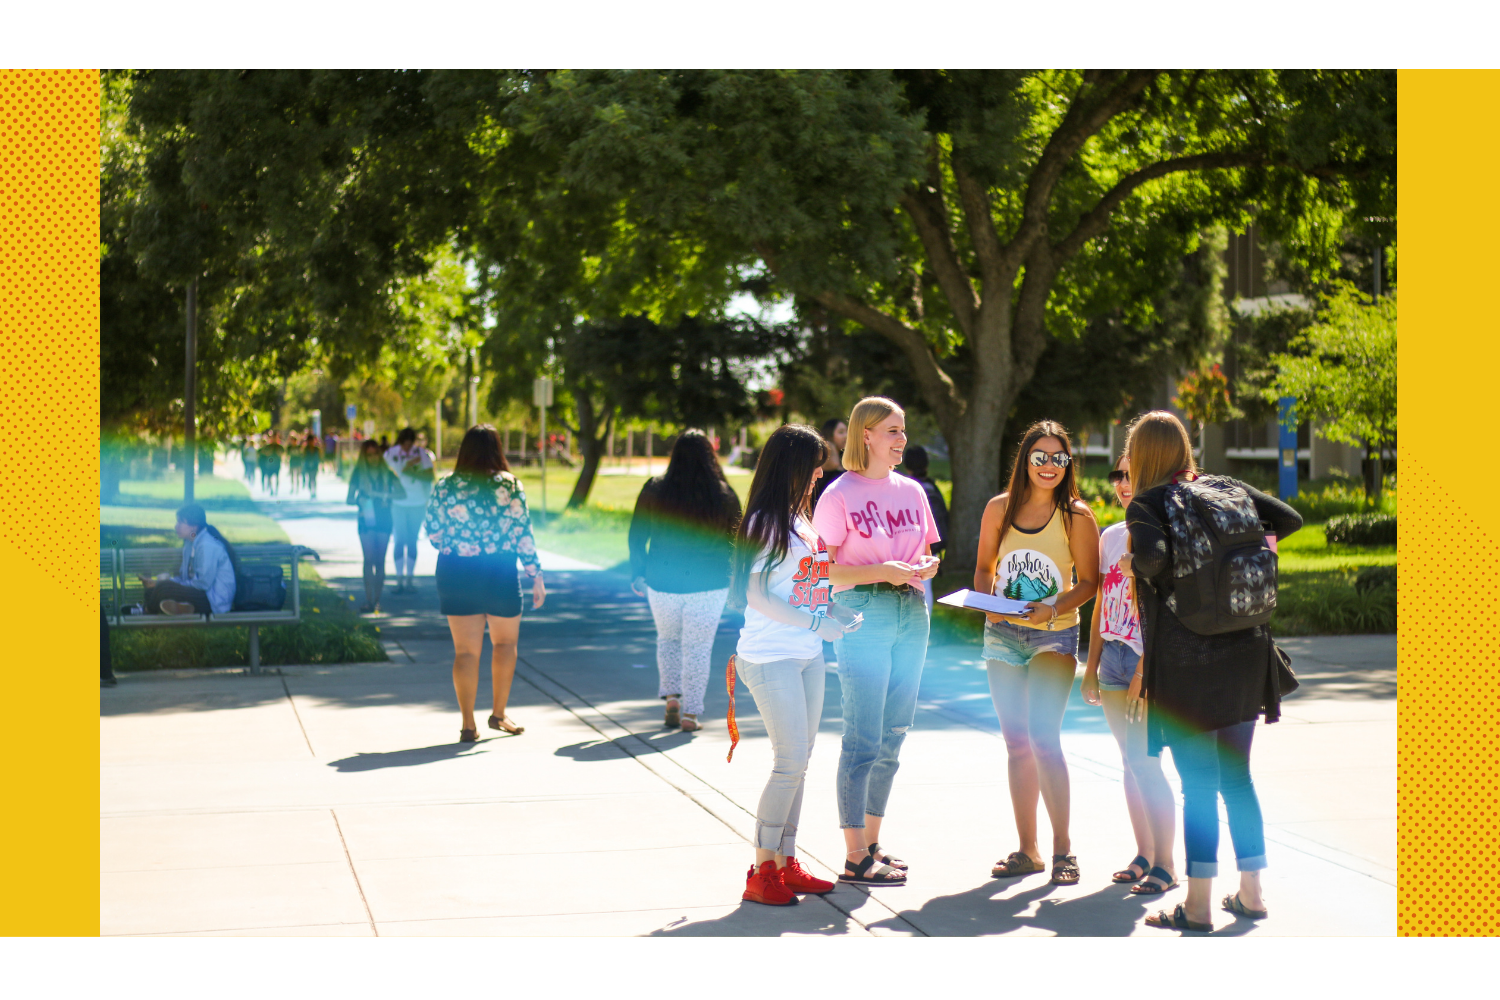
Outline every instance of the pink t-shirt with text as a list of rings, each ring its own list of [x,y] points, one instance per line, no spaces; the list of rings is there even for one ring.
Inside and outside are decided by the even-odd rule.
[[[839,477],[820,497],[813,518],[814,528],[828,547],[838,549],[836,561],[844,565],[870,565],[895,560],[913,563],[922,555],[924,546],[940,540],[924,490],[916,480],[891,472],[885,479],[873,480],[851,470]],[[851,584],[833,587],[836,592],[850,589]]]

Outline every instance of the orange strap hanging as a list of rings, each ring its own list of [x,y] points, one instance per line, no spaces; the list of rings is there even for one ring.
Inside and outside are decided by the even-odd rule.
[[[732,762],[732,756],[739,740],[739,733],[735,716],[736,659],[734,655],[730,656],[726,670],[726,683],[729,699],[729,705],[727,717],[727,727],[732,740],[726,762]]]

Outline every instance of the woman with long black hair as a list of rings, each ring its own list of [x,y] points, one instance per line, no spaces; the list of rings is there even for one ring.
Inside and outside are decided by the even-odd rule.
[[[175,531],[184,540],[180,572],[176,575],[162,574],[155,578],[141,577],[145,590],[145,603],[148,613],[174,615],[203,614],[222,614],[231,611],[236,593],[238,569],[238,559],[234,548],[217,528],[207,523],[205,509],[200,505],[190,502],[177,510]]]
[[[666,701],[665,724],[689,732],[700,728],[714,638],[727,599],[732,538],[742,509],[738,497],[728,483],[708,437],[699,430],[686,430],[676,439],[665,474],[648,480],[639,494],[628,535],[633,591],[648,599],[657,630],[657,658],[660,697]]]
[[[1077,669],[1079,608],[1096,593],[1098,577],[1098,527],[1090,507],[1080,499],[1075,480],[1070,441],[1062,425],[1045,419],[1032,424],[1021,436],[1007,491],[989,501],[982,518],[973,589],[1027,602],[1026,612],[1016,616],[987,615],[983,644],[991,693],[1007,748],[1009,789],[1019,841],[1018,849],[991,867],[992,878],[1010,878],[1047,870],[1038,845],[1037,802],[1043,799],[1052,829],[1051,883],[1076,885],[1081,875],[1070,841],[1070,781],[1060,739],[1062,721]]]
[[[441,611],[447,618],[455,647],[453,679],[462,718],[460,742],[477,742],[479,735],[473,709],[477,698],[479,661],[487,624],[492,644],[492,709],[487,726],[517,736],[525,731],[505,714],[517,659],[521,606],[517,560],[532,580],[532,609],[542,608],[546,594],[522,483],[510,472],[497,431],[489,424],[471,426],[461,442],[453,474],[437,482],[430,499],[425,524],[430,543],[439,551],[435,580]]]
[[[737,534],[730,579],[731,600],[746,609],[735,658],[736,669],[750,689],[773,746],[774,765],[756,812],[755,863],[748,873],[743,899],[770,905],[795,904],[797,892],[824,893],[834,889],[833,882],[814,877],[797,862],[795,844],[808,763],[821,718],[826,680],[821,642],[842,636],[845,630],[831,614],[827,550],[809,521],[812,488],[822,473],[826,445],[815,430],[801,425],[786,425],[773,432],[762,449],[752,481],[747,508]],[[843,615],[846,624],[858,627],[853,615]]]
[[[363,555],[363,581],[367,601],[360,609],[361,613],[378,614],[386,573],[385,561],[393,526],[391,507],[393,499],[404,495],[404,491],[396,477],[384,463],[382,450],[374,439],[362,443],[360,458],[355,464],[350,477],[346,502],[358,507],[357,528]]]
[[[1238,890],[1221,901],[1221,909],[1253,920],[1267,917],[1259,873],[1266,867],[1263,818],[1248,764],[1257,715],[1272,723],[1279,718],[1280,680],[1269,621],[1203,635],[1178,616],[1195,616],[1202,571],[1217,572],[1232,614],[1267,620],[1276,600],[1276,555],[1262,540],[1262,533],[1281,539],[1301,528],[1303,518],[1288,505],[1228,476],[1202,476],[1196,469],[1186,428],[1170,411],[1152,411],[1133,423],[1125,449],[1135,493],[1126,514],[1131,551],[1123,561],[1136,580],[1143,641],[1142,663],[1127,692],[1127,712],[1136,719],[1145,708],[1147,753],[1156,757],[1168,745],[1181,780],[1188,893],[1182,905],[1145,918],[1150,926],[1193,931],[1212,931],[1212,879],[1217,875],[1220,828],[1218,802],[1222,795],[1240,878]],[[1242,539],[1216,571],[1213,566],[1218,540],[1238,535]]]

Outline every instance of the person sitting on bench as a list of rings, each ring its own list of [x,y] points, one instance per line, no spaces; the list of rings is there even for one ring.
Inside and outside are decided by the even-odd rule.
[[[178,576],[162,574],[155,578],[141,577],[145,590],[145,602],[148,613],[174,615],[224,613],[231,611],[236,591],[236,558],[233,548],[216,528],[207,524],[205,510],[197,503],[188,503],[177,511],[176,533],[184,542],[181,566]]]

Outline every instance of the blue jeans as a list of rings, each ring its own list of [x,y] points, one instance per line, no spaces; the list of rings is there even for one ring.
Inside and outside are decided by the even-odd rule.
[[[1267,868],[1262,814],[1249,769],[1249,756],[1255,723],[1251,721],[1188,736],[1169,736],[1168,741],[1183,790],[1183,824],[1188,878],[1216,878],[1219,840],[1218,796],[1223,796],[1239,871],[1257,871]]]
[[[837,778],[838,803],[841,828],[865,828],[865,815],[884,816],[905,735],[913,723],[931,624],[921,590],[866,592],[847,590],[834,595],[838,603],[865,615],[861,627],[837,640],[838,673],[842,690],[843,738]]]
[[[737,671],[753,695],[773,748],[773,770],[760,798],[756,814],[756,847],[793,857],[805,786],[805,775],[821,717],[826,679],[822,654],[807,660],[790,659],[761,663],[737,660]]]

